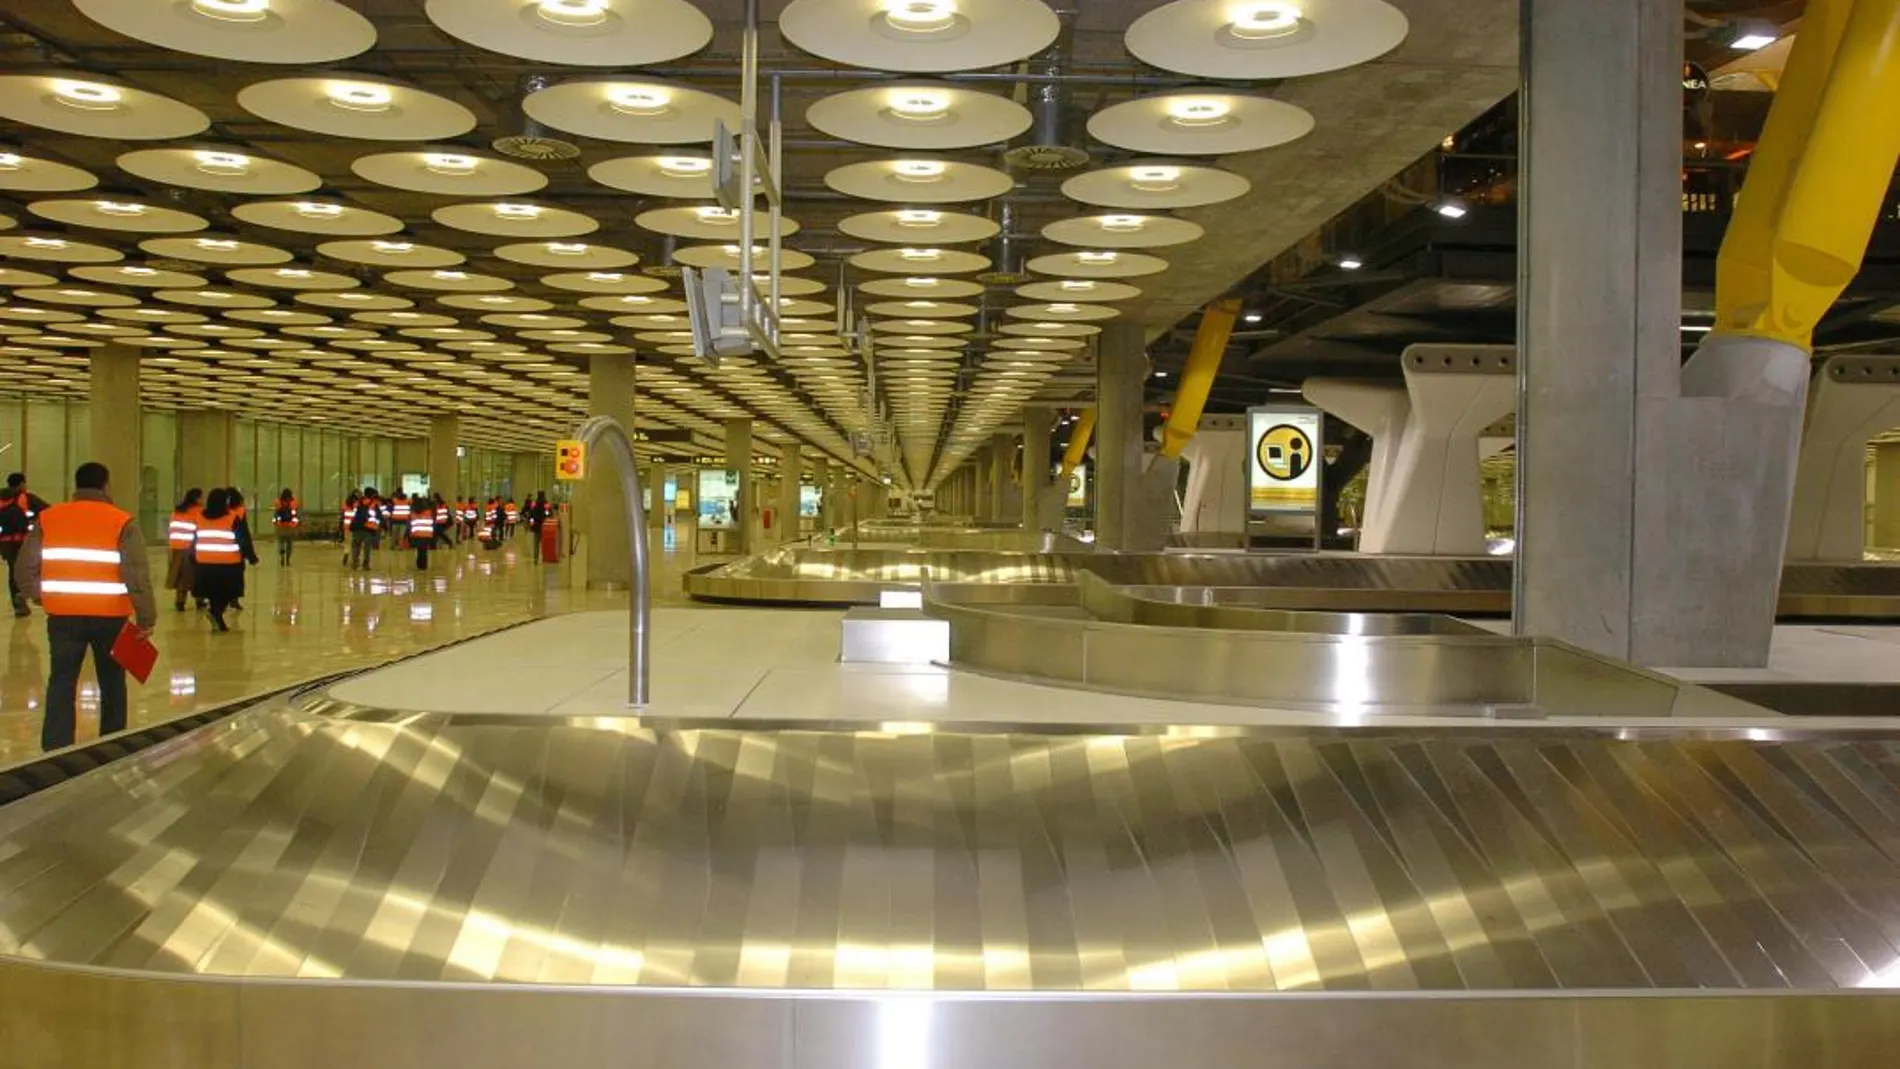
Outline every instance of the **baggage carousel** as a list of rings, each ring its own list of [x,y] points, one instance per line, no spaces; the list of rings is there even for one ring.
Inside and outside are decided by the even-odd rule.
[[[1086,572],[1116,586],[1171,587],[1206,603],[1281,609],[1503,616],[1510,613],[1512,565],[1502,557],[1375,557],[1353,554],[1177,553],[1121,554],[1088,551],[1014,552],[988,549],[848,548],[796,546],[691,571],[683,577],[684,592],[698,599],[736,603],[877,604],[883,592],[920,589],[926,579],[941,585],[987,588],[963,596],[1017,604],[1075,604],[1077,575]],[[1872,562],[1860,565],[1790,564],[1784,568],[1779,613],[1783,619],[1900,619],[1900,564]]]

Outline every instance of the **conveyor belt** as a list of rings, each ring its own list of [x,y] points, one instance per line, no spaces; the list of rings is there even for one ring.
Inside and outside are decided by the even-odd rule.
[[[687,594],[716,601],[875,604],[883,590],[916,589],[927,575],[938,584],[991,586],[990,600],[1023,604],[1073,603],[1075,574],[1085,570],[1115,585],[1204,589],[1207,603],[1275,609],[1504,615],[1510,611],[1511,563],[1507,558],[1375,557],[1350,554],[1269,554],[1201,553],[1114,554],[1085,552],[1013,553],[973,550],[854,550],[801,547],[780,550],[687,573],[683,581]],[[1791,564],[1784,569],[1780,611],[1783,618],[1900,618],[1900,564],[1870,563],[1861,565]]]
[[[403,723],[365,723],[282,709],[243,716],[0,811],[0,950],[12,955],[159,973],[785,989],[1324,991],[1847,988],[1900,982],[1900,749],[1890,737],[1751,739],[1688,735],[1630,741],[1584,732],[1167,730],[1007,733],[751,730],[728,723],[481,725],[422,715]]]

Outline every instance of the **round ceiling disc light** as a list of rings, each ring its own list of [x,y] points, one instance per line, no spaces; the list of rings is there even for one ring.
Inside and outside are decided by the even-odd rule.
[[[140,243],[141,250],[154,257],[181,259],[202,263],[231,266],[258,266],[282,263],[292,259],[292,252],[274,246],[246,241],[224,233],[202,233],[187,237],[168,237],[148,239]]]
[[[925,246],[906,246],[900,248],[871,250],[853,255],[849,261],[852,265],[866,270],[907,275],[926,273],[933,275],[972,273],[987,270],[992,262],[988,257],[972,253]]]
[[[588,168],[588,175],[594,181],[607,187],[644,195],[680,199],[707,199],[715,196],[712,182],[713,162],[708,155],[686,152],[679,152],[661,155],[621,157],[596,163]]]
[[[740,233],[740,213],[713,205],[655,209],[641,213],[634,218],[635,225],[656,233],[700,240],[737,241]],[[761,241],[769,232],[769,216],[762,212],[755,214],[755,236]],[[798,232],[799,224],[788,218],[780,218],[780,237],[787,237]]]
[[[650,80],[596,78],[565,82],[532,92],[522,100],[522,109],[531,119],[570,133],[612,141],[661,145],[711,142],[717,123],[724,123],[729,131],[739,128],[739,103],[709,93]]]
[[[1052,352],[1071,351],[1086,348],[1087,343],[1076,338],[1062,337],[1009,337],[996,340],[995,345],[1000,349],[1014,351],[1048,351]]]
[[[425,142],[456,138],[474,128],[478,120],[470,110],[446,98],[390,80],[355,74],[289,76],[255,83],[238,92],[237,103],[246,111],[258,117],[287,127],[331,136],[390,141]]]
[[[141,265],[87,265],[71,268],[69,273],[72,277],[91,282],[149,289],[202,287],[209,281],[204,277],[185,272]]]
[[[580,236],[597,230],[600,224],[592,217],[576,211],[525,201],[499,201],[493,202],[451,205],[435,209],[430,217],[442,225],[469,232],[500,237],[553,239]]]
[[[463,254],[447,248],[416,243],[397,237],[325,242],[317,246],[317,253],[333,259],[379,267],[425,269],[457,266],[465,261]]]
[[[132,198],[109,195],[97,197],[39,200],[27,204],[28,211],[37,216],[57,222],[107,230],[146,233],[185,233],[204,229],[208,224],[205,219],[195,214],[177,209],[163,207]]]
[[[1009,323],[1000,328],[1002,333],[1017,336],[1027,336],[1042,339],[1069,339],[1092,336],[1101,332],[1101,327],[1083,323],[1048,321],[1034,321],[1026,323]]]
[[[908,150],[938,150],[966,148],[1008,141],[1030,128],[1033,120],[1028,109],[1001,95],[944,84],[896,82],[836,93],[814,102],[806,111],[806,120],[820,131],[856,143]]]
[[[64,287],[55,289],[22,289],[14,291],[14,296],[19,299],[45,304],[107,308],[114,307],[133,307],[139,303],[137,298],[116,293],[73,287]]]
[[[52,74],[0,74],[0,118],[64,133],[115,140],[152,141],[195,136],[208,128],[210,119],[198,109],[163,96],[101,80],[89,75]]]
[[[861,291],[872,296],[906,299],[921,299],[942,300],[978,297],[985,288],[981,283],[930,276],[912,275],[908,276],[871,280],[858,286]]]
[[[1140,288],[1123,283],[1092,279],[1061,279],[1054,281],[1037,282],[1018,287],[1015,292],[1019,296],[1033,301],[1057,303],[1080,302],[1098,303],[1129,300],[1139,296],[1143,292]]]
[[[413,307],[415,302],[407,299],[381,293],[320,291],[297,293],[294,298],[298,303],[324,308],[353,312],[398,310]]]
[[[330,63],[357,55],[375,45],[377,32],[369,20],[334,0],[74,0],[75,6],[90,19],[121,34],[154,45],[189,54],[260,63],[293,64]]]
[[[1114,318],[1119,314],[1114,308],[1105,306],[1070,302],[1050,302],[1037,304],[1011,306],[1005,310],[1010,317],[1038,320],[1046,320],[1058,323],[1100,321]]]
[[[1302,108],[1265,97],[1221,91],[1182,91],[1137,98],[1110,106],[1091,115],[1087,125],[1090,135],[1108,144],[1133,151],[1177,155],[1221,155],[1265,149],[1297,140],[1314,128],[1314,117]]]
[[[320,200],[250,202],[234,206],[231,214],[241,221],[275,229],[340,237],[369,237],[397,233],[403,226],[401,219],[381,213]]]
[[[97,179],[92,173],[77,167],[28,156],[9,150],[0,150],[0,190],[27,192],[70,192],[89,189],[97,185]]]
[[[121,154],[115,161],[120,168],[139,177],[173,186],[248,195],[271,196],[293,195],[318,189],[322,183],[321,176],[304,168],[257,156],[243,149],[216,145],[208,146],[142,149]]]
[[[450,269],[394,271],[382,277],[391,285],[434,290],[471,293],[492,293],[514,288],[513,282],[503,277]]]
[[[1384,0],[1177,0],[1141,15],[1128,29],[1124,40],[1130,52],[1142,61],[1163,69],[1199,77],[1240,80],[1284,79],[1342,69],[1375,59],[1400,45],[1410,29],[1406,15]]]
[[[296,266],[284,266],[272,268],[262,267],[242,268],[226,271],[226,277],[236,283],[264,288],[274,288],[298,290],[344,290],[357,288],[361,282],[352,276]]]
[[[63,235],[52,234],[21,233],[0,235],[0,257],[62,263],[109,263],[123,259],[123,254],[113,247],[83,241]]]
[[[1112,278],[1135,277],[1159,273],[1168,267],[1167,261],[1154,256],[1110,250],[1084,250],[1075,252],[1046,255],[1029,259],[1027,266],[1030,271],[1040,274],[1080,278]]]
[[[679,248],[674,255],[675,261],[682,265],[703,268],[740,269],[741,249],[735,244],[725,245],[698,245]],[[813,257],[797,250],[782,248],[780,253],[781,269],[796,270],[811,266],[815,261]],[[754,245],[751,267],[756,270],[768,267],[770,252],[764,245]]]
[[[1041,0],[794,0],[779,17],[778,28],[784,39],[811,54],[856,67],[914,73],[973,70],[1011,63],[1039,52],[1055,40],[1061,28],[1057,15]]]
[[[59,280],[54,276],[21,269],[0,267],[0,287],[45,287],[55,285]],[[112,281],[109,279],[88,279],[92,281]],[[75,277],[85,277],[74,271]]]
[[[579,66],[641,66],[673,60],[700,50],[712,40],[712,22],[690,3],[677,0],[428,0],[425,9],[428,19],[449,35],[488,51],[543,63]]]
[[[634,272],[612,271],[587,271],[583,272],[563,272],[543,277],[540,281],[545,285],[557,289],[590,294],[635,296],[661,292],[669,286],[666,280]],[[622,310],[632,311],[636,309],[630,307]]]
[[[609,246],[570,241],[509,243],[493,249],[493,254],[501,259],[534,267],[577,270],[608,270],[633,266],[639,262],[639,256],[629,251]]]
[[[938,246],[989,240],[1000,232],[1000,225],[982,216],[936,209],[913,208],[855,214],[840,220],[837,228],[846,235],[864,240],[895,244]]]
[[[872,303],[864,309],[869,315],[910,318],[953,318],[975,316],[979,310],[977,306],[964,303],[921,299],[908,301],[888,301]]]
[[[520,164],[490,157],[472,155],[458,148],[425,149],[380,153],[358,157],[350,165],[352,171],[361,178],[389,188],[421,193],[476,197],[518,196],[535,192],[545,187],[549,181],[541,171]]]
[[[1250,182],[1242,176],[1215,167],[1164,160],[1148,160],[1087,172],[1070,178],[1063,183],[1061,190],[1064,195],[1083,203],[1109,208],[1152,210],[1205,206],[1238,198],[1250,189]]]
[[[1014,187],[1014,180],[1006,173],[986,166],[925,158],[906,158],[850,164],[831,169],[823,179],[829,188],[853,197],[902,203],[935,204],[984,200],[1004,194]]]
[[[1127,249],[1163,247],[1195,241],[1204,236],[1204,228],[1197,224],[1177,218],[1129,213],[1112,213],[1100,215],[1072,217],[1057,220],[1043,227],[1041,236],[1062,244],[1094,248]]]

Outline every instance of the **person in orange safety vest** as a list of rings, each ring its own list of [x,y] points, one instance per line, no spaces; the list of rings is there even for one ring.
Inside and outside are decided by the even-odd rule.
[[[104,465],[90,461],[77,468],[73,499],[45,510],[20,550],[22,591],[46,610],[51,665],[41,733],[42,749],[52,751],[74,743],[79,678],[88,650],[92,653],[99,694],[99,720],[101,735],[124,731],[127,721],[126,673],[110,653],[129,620],[140,632],[150,632],[158,618],[142,535],[132,515],[114,504],[109,493],[110,473]]]

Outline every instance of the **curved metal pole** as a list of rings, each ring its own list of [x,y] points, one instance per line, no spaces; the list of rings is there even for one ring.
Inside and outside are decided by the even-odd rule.
[[[638,472],[638,463],[632,440],[623,426],[611,417],[597,415],[584,422],[576,432],[576,438],[584,444],[589,461],[601,443],[606,443],[619,468],[620,481],[627,504],[631,571],[629,585],[630,605],[629,706],[636,708],[644,707],[649,702],[650,598],[650,577],[645,512]]]

